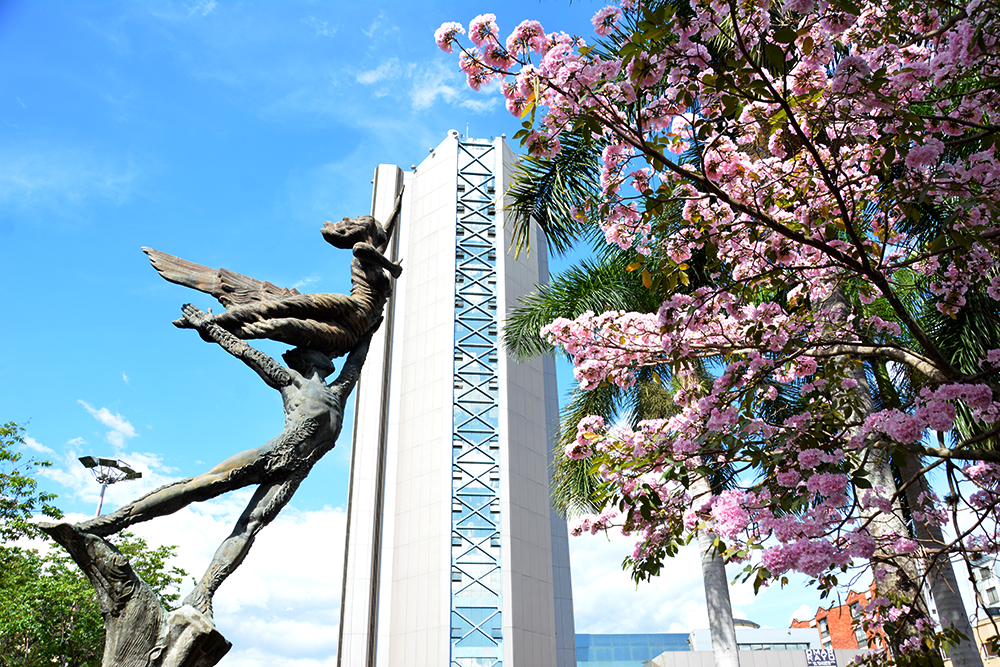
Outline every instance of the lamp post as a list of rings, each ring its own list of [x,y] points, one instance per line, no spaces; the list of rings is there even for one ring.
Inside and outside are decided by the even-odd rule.
[[[104,495],[108,486],[121,481],[141,478],[141,473],[133,469],[125,462],[121,460],[99,457],[86,456],[78,458],[81,463],[90,470],[97,482],[102,485],[100,497],[95,516],[99,516],[103,505]]]

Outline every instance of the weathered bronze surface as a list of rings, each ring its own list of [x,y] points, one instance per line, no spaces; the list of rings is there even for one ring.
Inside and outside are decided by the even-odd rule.
[[[398,277],[402,269],[383,255],[399,213],[401,196],[386,228],[369,215],[326,224],[322,231],[325,239],[338,248],[353,249],[351,294],[302,294],[223,269],[215,270],[144,247],[155,268],[165,279],[214,295],[228,310],[213,316],[187,303],[175,325],[197,330],[204,340],[215,343],[246,364],[281,395],[286,419],[283,432],[263,445],[234,455],[201,475],[168,484],[108,514],[76,524],[46,523],[42,528],[67,549],[97,590],[108,636],[102,665],[143,665],[171,667],[212,667],[231,647],[212,622],[212,598],[221,583],[241,564],[259,531],[277,516],[316,462],[334,446],[342,428],[344,405],[356,383],[391,288],[390,276]],[[199,583],[177,611],[168,612],[120,553],[102,538],[136,523],[170,514],[194,502],[206,500],[251,484],[258,487],[229,537],[219,547]],[[296,346],[283,355],[286,367],[244,341],[255,338],[268,338]],[[326,379],[335,369],[331,358],[349,354],[335,380],[329,384]]]
[[[224,269],[213,269],[149,248],[143,248],[155,268],[165,279],[212,295],[226,307],[226,311],[211,317],[211,321],[241,339],[270,339],[323,352],[334,358],[349,352],[380,317],[392,288],[386,270],[394,278],[400,275],[402,267],[383,256],[398,213],[401,199],[397,198],[396,208],[386,228],[371,216],[344,219],[337,223],[326,222],[322,230],[323,237],[335,247],[353,250],[354,258],[351,265],[352,288],[349,295],[324,293],[303,295],[293,289],[280,287]],[[192,325],[182,317],[174,324],[186,328]]]

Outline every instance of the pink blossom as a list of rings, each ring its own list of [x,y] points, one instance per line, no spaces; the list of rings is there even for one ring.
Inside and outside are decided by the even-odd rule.
[[[712,511],[715,521],[714,530],[725,539],[735,538],[737,534],[745,530],[750,520],[750,515],[741,504],[747,500],[747,493],[737,490],[725,490],[715,500],[712,506]]]
[[[823,462],[823,451],[816,449],[808,449],[800,452],[797,457],[799,465],[806,469],[811,469]]]
[[[905,163],[908,169],[916,169],[926,166],[931,166],[935,165],[943,149],[943,142],[934,138],[928,138],[923,145],[912,147],[906,156]]]
[[[790,570],[794,563],[790,548],[784,545],[778,545],[764,550],[762,557],[762,563],[768,570],[772,576],[779,576]]]
[[[860,82],[872,72],[866,61],[857,55],[850,55],[841,59],[837,66],[831,85],[831,91],[848,94],[855,93],[860,89]]]
[[[824,496],[837,496],[841,495],[846,491],[848,480],[846,475],[834,473],[820,473],[809,476],[806,480],[806,488],[812,492]]]
[[[435,40],[439,48],[449,53],[453,52],[452,46],[455,41],[458,34],[464,34],[465,31],[462,25],[456,22],[447,22],[435,31]]]
[[[546,37],[543,29],[541,25],[538,21],[526,20],[520,23],[506,40],[506,47],[508,52],[513,53],[525,53],[529,51],[533,51],[541,53],[546,43]]]
[[[470,23],[469,30],[469,37],[472,42],[478,46],[497,41],[499,36],[499,31],[494,14],[482,14],[473,19]]]
[[[580,439],[577,440],[569,444],[565,449],[565,455],[571,459],[583,459],[593,455],[593,450],[589,444],[581,443]]]
[[[613,6],[608,6],[598,11],[591,20],[595,30],[595,33],[601,36],[605,36],[614,29],[615,25],[619,18],[620,14],[620,8]]]
[[[793,471],[780,472],[776,474],[776,479],[779,484],[787,488],[795,488],[801,480],[801,478],[798,472],[793,470]]]

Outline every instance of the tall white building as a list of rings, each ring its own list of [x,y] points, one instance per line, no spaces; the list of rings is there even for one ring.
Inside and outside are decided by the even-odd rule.
[[[404,266],[384,323],[372,345],[357,392],[338,661],[341,667],[384,667],[402,665],[429,667],[575,667],[574,627],[566,526],[551,510],[549,498],[549,453],[558,418],[555,370],[551,359],[516,362],[498,346],[498,329],[519,298],[548,276],[544,243],[532,238],[530,255],[512,256],[501,200],[517,158],[502,139],[488,141],[463,138],[453,131],[419,166],[407,173],[392,165],[380,165],[375,173],[372,210],[376,219],[387,220],[399,189],[403,187],[403,209],[391,252]]]

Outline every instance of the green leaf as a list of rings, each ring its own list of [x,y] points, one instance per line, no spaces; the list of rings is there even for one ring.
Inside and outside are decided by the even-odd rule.
[[[797,37],[797,32],[791,28],[786,26],[780,28],[774,32],[773,37],[776,42],[786,44],[793,42]]]
[[[776,66],[785,64],[785,55],[783,50],[775,44],[769,43],[764,46],[764,51],[766,56],[771,63]]]

